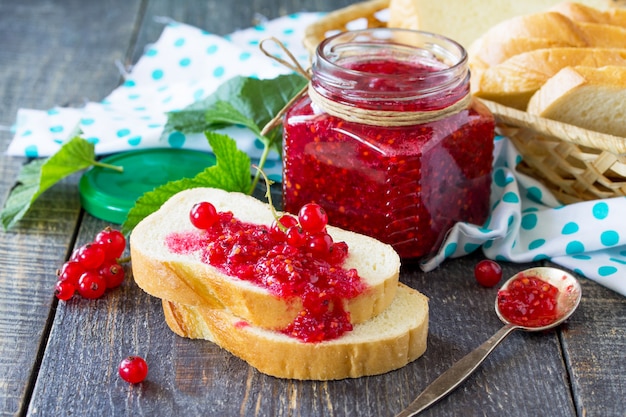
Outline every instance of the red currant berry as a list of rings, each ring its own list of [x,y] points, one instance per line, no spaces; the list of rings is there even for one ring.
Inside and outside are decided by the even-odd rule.
[[[106,291],[107,285],[104,277],[97,272],[92,270],[90,270],[81,275],[78,285],[77,290],[80,295],[85,298],[92,299],[101,298],[105,291]]]
[[[138,356],[128,356],[127,358],[123,359],[119,365],[118,370],[120,377],[124,380],[129,383],[136,384],[144,381],[148,373],[148,366],[145,360]]]
[[[319,205],[315,203],[308,203],[301,208],[298,214],[299,223],[305,231],[312,234],[323,232],[328,222],[328,217],[324,209]]]
[[[106,259],[116,260],[122,256],[126,246],[126,240],[123,234],[119,231],[107,226],[104,230],[100,231],[95,237],[94,242],[101,244],[105,251]]]
[[[214,205],[209,202],[200,202],[195,204],[192,208],[190,212],[190,221],[196,228],[205,230],[210,228],[218,221],[219,217],[216,209]]]
[[[78,285],[78,281],[80,277],[86,270],[84,266],[80,263],[76,261],[69,261],[64,263],[57,273],[59,281],[67,281],[75,287]]]
[[[92,269],[96,269],[100,267],[103,263],[105,259],[105,252],[101,244],[93,243],[88,243],[77,250],[76,256],[76,260],[82,264],[86,270]]]
[[[333,265],[338,265],[342,264],[345,259],[347,258],[348,254],[348,245],[344,242],[337,242],[332,244],[332,246],[330,249],[330,254],[328,258],[328,262]]]
[[[60,280],[56,282],[55,288],[55,292],[54,290],[55,295],[58,299],[66,301],[73,297],[76,290],[75,286],[67,280],[63,281]]]
[[[496,261],[486,259],[481,261],[475,266],[474,273],[476,279],[479,284],[485,287],[492,287],[498,284],[502,277],[502,268]]]
[[[290,228],[298,225],[298,221],[297,218],[291,215],[285,214],[280,217],[279,219],[275,219],[270,227],[270,235],[273,239],[277,241],[281,241],[285,240],[287,230]]]
[[[306,243],[307,239],[307,235],[301,227],[296,225],[297,226],[292,226],[287,230],[286,235],[286,243],[291,246],[296,247],[301,247]]]
[[[332,237],[329,234],[322,232],[309,236],[307,244],[309,250],[314,256],[322,259],[326,259],[330,255],[330,251],[333,245]]]
[[[107,289],[111,289],[120,286],[123,282],[125,275],[124,268],[115,261],[107,261],[99,270],[99,274],[105,278],[106,284]]]

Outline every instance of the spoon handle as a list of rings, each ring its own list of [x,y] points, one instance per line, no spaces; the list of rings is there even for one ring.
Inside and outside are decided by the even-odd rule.
[[[411,417],[416,415],[448,394],[465,380],[485,359],[500,342],[514,330],[519,327],[508,323],[481,345],[458,361],[450,368],[442,374],[434,381],[405,409],[395,417]]]

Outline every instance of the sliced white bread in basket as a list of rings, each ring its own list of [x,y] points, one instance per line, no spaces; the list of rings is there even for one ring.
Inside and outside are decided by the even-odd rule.
[[[400,283],[393,303],[375,318],[354,326],[353,330],[336,339],[317,343],[305,343],[282,333],[252,326],[227,310],[187,306],[167,301],[162,301],[166,321],[171,330],[180,336],[211,341],[247,362],[261,372],[275,377],[305,380],[332,380],[382,374],[402,367],[421,356],[426,351],[428,330],[428,299],[424,295]]]
[[[626,27],[626,2],[623,0],[615,0],[609,3],[609,8],[602,7],[602,5],[584,4],[581,2],[571,1],[566,1],[560,2],[549,9],[558,12],[566,16],[575,21],[580,22],[596,23]]]
[[[488,67],[500,64],[515,55],[537,49],[561,47],[614,48],[626,48],[626,28],[618,26],[597,23],[577,22],[560,13],[552,11],[515,17],[504,21],[488,30],[472,44],[468,50],[470,58],[469,63],[472,71],[482,70]]]
[[[190,222],[189,213],[194,204],[204,201],[211,202],[218,211],[230,211],[238,221],[269,226],[274,221],[274,215],[269,205],[243,193],[231,193],[212,188],[197,188],[183,191],[170,198],[161,208],[144,219],[135,227],[130,236],[130,248],[134,281],[146,292],[156,297],[190,306],[226,308],[235,315],[256,326],[272,329],[282,329],[289,325],[302,310],[302,300],[297,297],[281,297],[258,285],[226,274],[201,259],[201,249],[185,254],[171,250],[165,241],[170,234],[200,233]],[[345,241],[348,246],[348,255],[343,265],[344,269],[356,269],[365,287],[358,295],[343,300],[343,309],[349,313],[350,322],[354,324],[366,321],[382,312],[391,304],[396,292],[400,266],[399,256],[391,246],[366,236],[328,226],[328,232],[336,242]]]
[[[550,119],[595,131],[622,137],[626,137],[626,67],[614,66],[606,66],[601,68],[583,67],[566,67],[549,79],[531,98],[527,109],[529,113]]]
[[[390,0],[388,26],[433,32],[452,38],[466,48],[491,27],[511,17],[531,14],[545,11],[562,0],[448,0],[444,2],[439,2],[431,0]],[[578,0],[586,5],[600,9],[605,9],[616,3],[609,0]]]
[[[518,54],[498,64],[481,71],[472,72],[471,90],[475,96],[500,103],[507,106],[522,110],[526,110],[530,98],[546,81],[562,69],[568,66],[585,66],[589,67],[616,66],[626,66],[626,49],[612,48],[592,48],[559,47],[555,48],[539,49]]]

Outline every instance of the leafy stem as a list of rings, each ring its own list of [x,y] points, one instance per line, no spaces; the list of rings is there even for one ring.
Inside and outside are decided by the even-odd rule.
[[[270,152],[270,147],[266,145],[263,149],[263,151],[259,159],[258,167],[255,166],[256,172],[252,181],[250,190],[249,190],[248,194],[252,194],[256,187],[262,175],[265,176],[262,170],[264,166],[268,156]],[[266,183],[268,180],[266,177]],[[268,189],[269,191],[269,186]]]
[[[114,171],[122,173],[125,169],[121,166],[119,166],[111,164],[103,163],[99,161],[93,161],[93,166],[101,167],[101,168],[114,170]]]

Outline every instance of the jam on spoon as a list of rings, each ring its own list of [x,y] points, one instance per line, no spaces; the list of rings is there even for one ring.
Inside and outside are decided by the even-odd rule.
[[[502,340],[514,330],[539,331],[551,329],[565,321],[576,310],[581,298],[581,287],[574,276],[560,269],[545,267],[538,267],[522,271],[508,280],[500,289],[495,304],[495,309],[498,316],[505,325],[484,343],[461,359],[429,385],[407,408],[395,416],[398,417],[411,417],[418,414],[448,394],[465,380],[484,360]]]

